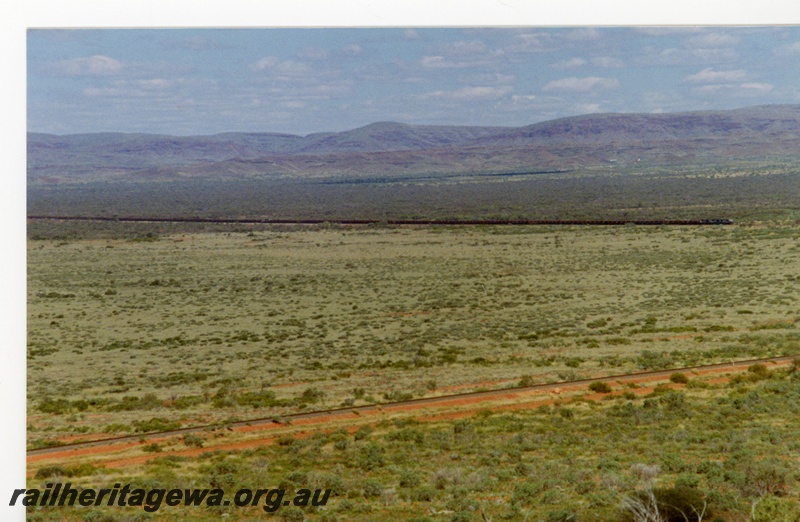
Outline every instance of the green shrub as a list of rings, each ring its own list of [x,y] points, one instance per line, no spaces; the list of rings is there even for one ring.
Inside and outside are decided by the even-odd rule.
[[[58,414],[62,414],[70,410],[70,401],[63,399],[52,399],[48,398],[41,401],[38,406],[39,411],[45,413]]]
[[[607,325],[608,321],[603,318],[601,318],[587,323],[587,327],[592,329],[601,328]]]
[[[612,388],[608,383],[601,381],[596,381],[598,382],[593,382],[589,385],[589,389],[597,393],[612,393]]]
[[[305,512],[300,508],[295,506],[287,507],[281,509],[280,513],[283,521],[288,522],[302,522],[306,520],[305,516]]]
[[[702,493],[695,488],[681,487],[676,486],[668,489],[656,489],[654,492],[660,510],[665,522],[686,522],[688,516],[688,522],[697,522],[701,520],[697,513],[702,513],[705,506],[704,518],[710,516],[711,512],[707,507],[707,501]]]
[[[162,402],[154,393],[148,393],[141,397],[131,396],[124,396],[119,403],[108,406],[108,411],[122,411],[145,410],[155,409],[162,406]]]
[[[413,488],[419,486],[421,482],[421,480],[418,474],[411,470],[403,470],[400,475],[399,486],[404,487]]]
[[[315,404],[322,401],[326,396],[325,392],[313,387],[310,387],[303,391],[303,393],[295,400],[299,404]]]
[[[66,466],[56,465],[44,466],[38,469],[35,475],[37,479],[56,477],[79,477],[92,475],[96,473],[99,468],[87,463],[70,466]]]
[[[661,399],[661,404],[669,411],[674,411],[685,412],[687,408],[686,396],[683,392],[670,390],[669,392],[665,393]]]
[[[661,383],[661,384],[656,385],[653,390],[652,395],[656,395],[656,396],[665,394],[670,392],[673,391],[671,387],[665,383]]]
[[[155,417],[145,421],[134,420],[131,424],[133,425],[135,432],[143,433],[152,432],[172,430],[180,427],[180,422],[172,421],[162,418]]]
[[[700,482],[700,478],[697,474],[689,473],[681,473],[675,480],[675,488],[697,488]]]
[[[365,498],[375,498],[380,496],[383,490],[383,484],[375,480],[369,480],[364,483],[363,488]]]
[[[562,509],[549,513],[547,517],[547,522],[577,522],[578,520],[577,514],[571,511]]]
[[[674,364],[674,360],[670,354],[645,350],[644,349],[637,359],[637,366],[644,370],[657,370],[664,369]]]
[[[369,443],[361,449],[358,455],[356,465],[362,469],[369,471],[384,466],[386,462],[384,455],[384,449],[380,446],[374,443]]]
[[[472,522],[476,520],[472,513],[465,511],[459,511],[452,515],[449,522]]]
[[[362,426],[355,432],[354,436],[354,440],[358,441],[367,439],[373,430],[370,426]]]
[[[281,446],[291,446],[296,443],[296,439],[290,435],[281,435],[277,440],[278,445]]]
[[[276,397],[274,392],[270,390],[265,390],[257,392],[249,392],[236,395],[234,399],[237,404],[244,406],[250,406],[254,408],[265,408],[273,406],[276,404]]]
[[[58,465],[50,465],[48,466],[44,466],[38,469],[35,475],[35,479],[44,479],[54,477],[65,477],[69,476],[65,467]]]
[[[790,500],[780,498],[773,496],[769,496],[764,498],[757,504],[752,522],[797,522],[800,518],[800,509],[796,503]]]
[[[670,381],[674,383],[683,384],[685,384],[689,382],[688,378],[684,373],[676,372],[677,373],[673,373],[670,377]]]
[[[518,383],[517,386],[522,387],[528,387],[534,385],[535,381],[531,375],[526,375],[522,377]]]
[[[204,445],[205,439],[199,435],[192,433],[188,433],[183,438],[183,443],[187,446],[192,446],[200,448]]]
[[[702,520],[707,520],[711,513],[708,507],[708,503],[704,495],[698,489],[682,487],[674,487],[672,488],[657,488],[652,491],[660,516],[659,521],[666,522],[698,522]],[[631,496],[639,500],[646,505],[649,504],[647,491],[638,491]],[[640,518],[635,518],[631,513],[627,513],[626,521],[637,522]],[[657,520],[649,518],[646,520]]]
[[[429,502],[433,501],[436,497],[436,491],[433,487],[429,486],[424,486],[422,487],[414,488],[409,491],[407,496],[409,501],[416,502]]]

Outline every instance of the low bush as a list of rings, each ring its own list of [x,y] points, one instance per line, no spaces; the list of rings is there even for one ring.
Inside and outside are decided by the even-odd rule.
[[[683,384],[685,384],[689,382],[688,378],[684,373],[676,372],[677,373],[673,373],[670,377],[670,381],[674,383]]]
[[[590,384],[588,388],[596,393],[611,393],[612,389],[608,383],[602,381],[598,381]]]

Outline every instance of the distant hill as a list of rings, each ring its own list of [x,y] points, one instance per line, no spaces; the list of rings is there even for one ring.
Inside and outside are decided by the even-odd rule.
[[[390,122],[380,122],[349,131],[307,136],[296,152],[303,153],[377,152],[411,150],[435,149],[468,145],[478,139],[495,135],[504,131],[502,127],[429,126],[412,125]]]
[[[430,174],[469,174],[511,171],[594,168],[611,165],[663,165],[710,164],[732,160],[758,160],[764,158],[795,158],[800,152],[800,105],[750,107],[736,110],[653,114],[596,114],[565,118],[518,127],[421,126],[389,122],[376,123],[349,131],[301,136],[271,133],[226,133],[207,136],[173,136],[149,134],[108,133],[64,135],[28,133],[28,180],[34,184],[107,180],[144,181],[148,180],[280,177],[370,177]]]
[[[537,143],[541,145],[562,144],[566,141],[573,143],[609,143],[619,141],[662,141],[741,137],[763,138],[776,137],[797,137],[800,133],[800,105],[783,105],[779,106],[764,106],[725,111],[714,111],[665,114],[596,114],[558,119],[500,132],[494,135],[476,140],[476,143],[502,145]]]

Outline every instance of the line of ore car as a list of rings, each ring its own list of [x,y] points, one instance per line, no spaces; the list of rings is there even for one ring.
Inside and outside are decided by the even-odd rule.
[[[315,224],[334,223],[346,225],[372,225],[376,224],[397,225],[628,225],[733,225],[733,219],[669,220],[544,220],[510,219],[449,220],[445,219],[417,220],[405,220],[401,219],[391,220],[344,219],[340,220],[308,219],[262,219],[228,218],[174,217],[118,217],[98,216],[94,217],[84,216],[29,216],[30,219],[71,220],[135,222],[187,222],[210,223],[255,224]]]

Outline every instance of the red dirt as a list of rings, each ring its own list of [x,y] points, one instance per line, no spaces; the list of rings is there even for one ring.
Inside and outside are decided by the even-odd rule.
[[[106,453],[119,451],[143,445],[145,443],[138,442],[123,442],[115,444],[102,445],[54,452],[28,456],[26,460],[28,464],[44,460],[56,460],[75,456],[94,455],[98,455]],[[163,438],[155,438],[147,439],[147,444],[162,442],[176,437],[165,437]]]
[[[565,383],[558,388],[547,390],[510,390],[506,393],[488,396],[445,399],[432,404],[401,404],[379,407],[372,411],[364,411],[357,413],[342,413],[292,421],[290,425],[270,423],[228,428],[230,432],[247,433],[269,430],[281,427],[321,425],[338,420],[353,421],[382,414],[420,410],[426,412],[415,420],[426,422],[431,422],[458,419],[472,416],[481,409],[489,408],[493,411],[510,411],[536,408],[544,405],[567,404],[574,401],[577,397],[551,398],[569,392],[579,392],[589,388],[586,384],[572,385]],[[56,461],[76,456],[96,456],[115,453],[147,444],[180,439],[176,436],[161,438],[151,438],[144,442],[129,442],[28,456],[28,464],[44,461]],[[629,378],[623,377],[607,381],[613,390],[610,394],[591,393],[582,395],[578,398],[597,401],[608,395],[619,395],[629,391],[641,396],[651,393],[656,386],[642,386],[635,388],[620,386],[617,382],[640,384],[656,381],[665,381],[669,378],[661,375]],[[278,437],[272,436],[256,439],[167,452],[163,454],[193,457],[210,451],[247,449],[274,443]],[[148,454],[134,456],[123,459],[96,462],[102,466],[118,468],[146,463],[159,455]],[[707,375],[747,371],[746,367],[725,367],[690,372],[694,375]],[[461,410],[437,414],[427,413],[429,409],[444,408],[466,407]],[[480,407],[480,402],[503,401],[516,401],[509,404]],[[290,434],[296,438],[306,438],[316,431],[299,431]],[[716,377],[707,381],[711,383],[723,383],[728,381],[728,377]],[[524,400],[537,395],[549,395],[548,399]],[[679,389],[684,385],[672,383],[663,383],[670,388]],[[350,432],[357,430],[357,425],[346,428]],[[772,366],[784,365],[789,363],[779,363]],[[208,438],[207,443],[214,441]]]

